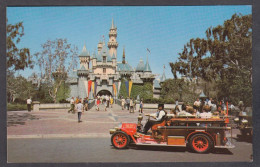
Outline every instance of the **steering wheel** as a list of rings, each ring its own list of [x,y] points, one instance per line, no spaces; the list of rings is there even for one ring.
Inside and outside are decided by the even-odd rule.
[[[146,114],[144,115],[148,117],[147,120],[150,120],[151,115],[150,114]]]

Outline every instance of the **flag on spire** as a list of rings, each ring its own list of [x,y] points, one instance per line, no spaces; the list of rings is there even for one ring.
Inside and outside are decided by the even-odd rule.
[[[147,51],[150,53],[151,53],[149,49],[147,47]]]

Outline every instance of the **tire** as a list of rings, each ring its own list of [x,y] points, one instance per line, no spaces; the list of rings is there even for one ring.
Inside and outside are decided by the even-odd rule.
[[[189,145],[192,150],[198,153],[205,153],[207,152],[212,148],[213,144],[212,140],[206,135],[204,134],[196,134],[192,136],[189,141]]]
[[[128,147],[130,140],[129,136],[124,132],[121,131],[119,132],[114,133],[111,137],[111,142],[114,147],[118,149],[123,149]]]

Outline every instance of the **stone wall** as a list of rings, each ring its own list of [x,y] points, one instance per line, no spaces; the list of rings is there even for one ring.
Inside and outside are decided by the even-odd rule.
[[[41,104],[38,102],[33,102],[33,111],[37,111],[36,112],[41,110],[54,109],[68,109],[70,108],[70,104],[68,103],[53,103],[45,104]]]

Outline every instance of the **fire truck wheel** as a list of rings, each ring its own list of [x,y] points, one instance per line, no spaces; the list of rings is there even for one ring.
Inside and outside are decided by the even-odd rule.
[[[113,134],[111,138],[111,142],[114,147],[118,149],[122,149],[127,148],[128,144],[129,146],[130,139],[128,135],[124,132],[120,131],[122,132],[117,132]]]
[[[198,153],[205,153],[209,151],[212,147],[212,145],[213,145],[211,140],[207,135],[203,134],[196,134],[194,135],[190,138],[189,143],[190,148],[192,148],[192,150]]]

